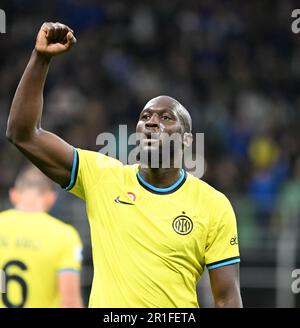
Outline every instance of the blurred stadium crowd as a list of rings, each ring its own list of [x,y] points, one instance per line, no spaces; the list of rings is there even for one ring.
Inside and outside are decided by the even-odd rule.
[[[60,21],[69,25],[75,32],[78,43],[69,55],[54,59],[46,86],[43,125],[77,147],[98,150],[95,137],[103,131],[116,132],[119,124],[127,124],[133,133],[139,112],[149,98],[162,94],[167,94],[179,100],[190,112],[193,119],[193,132],[204,132],[206,169],[203,179],[225,193],[233,203],[238,219],[243,263],[254,257],[264,257],[264,250],[278,241],[284,223],[294,219],[299,220],[300,204],[300,38],[291,32],[291,11],[298,6],[296,1],[219,1],[215,0],[114,1],[74,0],[49,1],[15,0],[1,6],[6,10],[8,23],[7,35],[1,37],[0,66],[0,126],[2,133],[0,137],[0,206],[7,208],[7,191],[24,160],[6,141],[4,135],[9,106],[20,76],[29,58],[36,34],[43,21]],[[77,211],[72,211],[72,217],[64,201],[60,201],[54,211],[63,219],[76,222],[80,219]],[[62,199],[71,197],[62,194]],[[78,222],[79,231],[83,233]]]

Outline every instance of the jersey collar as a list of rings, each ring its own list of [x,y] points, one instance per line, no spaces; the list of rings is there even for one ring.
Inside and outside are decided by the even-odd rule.
[[[138,170],[136,175],[139,183],[143,187],[147,190],[153,193],[163,195],[172,193],[176,191],[183,185],[186,180],[186,173],[184,169],[181,169],[180,172],[180,176],[178,180],[172,185],[170,187],[164,188],[159,188],[154,186],[147,182],[143,179]]]

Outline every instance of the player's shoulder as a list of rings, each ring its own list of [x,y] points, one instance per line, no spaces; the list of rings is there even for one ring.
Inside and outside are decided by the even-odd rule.
[[[79,163],[100,168],[104,168],[121,167],[122,163],[118,160],[110,156],[103,154],[100,152],[89,150],[84,149],[76,148],[78,155],[79,159]]]
[[[7,210],[0,211],[0,219],[2,219],[2,220],[6,218],[12,217],[14,215],[14,211],[16,210],[12,209],[5,209]]]
[[[210,204],[218,204],[219,206],[223,205],[226,206],[229,202],[229,201],[226,195],[212,186],[208,183],[201,179],[196,177],[191,174],[188,173],[188,177],[191,184],[198,194],[201,199],[206,201]]]
[[[6,209],[8,210],[4,210],[0,211],[0,217],[3,217],[9,215],[12,211],[12,209]]]
[[[57,234],[57,236],[65,236],[66,238],[70,235],[74,235],[74,234],[78,235],[76,230],[72,225],[65,222],[47,213],[43,213],[43,217],[45,226],[47,226],[49,230],[49,234],[51,232]]]
[[[2,211],[0,211],[0,223],[4,223],[4,222],[15,225],[16,224],[19,222],[23,222],[27,219],[33,217],[33,215],[38,216],[36,215],[40,216],[40,213],[38,212],[31,212],[20,210],[14,208],[10,208]]]

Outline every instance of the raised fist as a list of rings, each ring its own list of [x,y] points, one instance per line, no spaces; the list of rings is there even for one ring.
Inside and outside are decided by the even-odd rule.
[[[57,22],[58,23],[47,22],[42,25],[40,30],[37,36],[35,48],[36,51],[49,57],[51,57],[61,53],[63,53],[71,49],[72,46],[76,43],[76,39],[73,34],[74,33],[72,29],[65,25]]]

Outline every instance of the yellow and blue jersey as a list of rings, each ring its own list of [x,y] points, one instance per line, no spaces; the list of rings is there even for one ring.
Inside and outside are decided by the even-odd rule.
[[[225,196],[204,182],[182,170],[180,179],[170,188],[155,188],[142,179],[138,172],[138,165],[123,165],[117,160],[99,153],[78,149],[74,153],[71,182],[67,190],[85,200],[91,231],[94,268],[94,277],[89,307],[198,307],[196,285],[206,267],[212,269],[239,262],[239,250],[237,242],[237,229],[235,215],[230,203]]]

